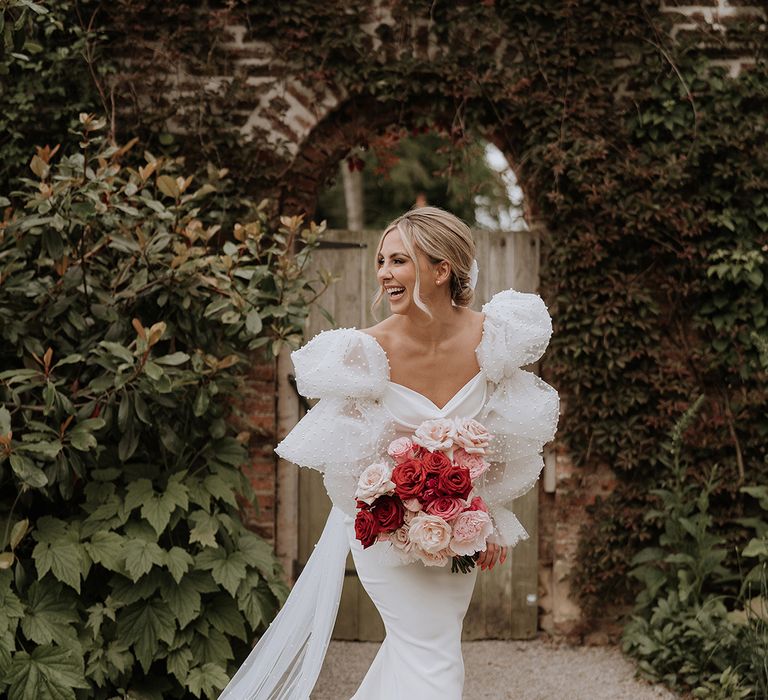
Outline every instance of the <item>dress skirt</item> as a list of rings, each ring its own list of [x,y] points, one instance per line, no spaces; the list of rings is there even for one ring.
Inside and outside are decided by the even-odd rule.
[[[399,700],[410,697],[420,700],[461,700],[464,682],[464,666],[461,647],[462,624],[472,596],[478,572],[477,566],[467,574],[451,572],[451,566],[425,566],[419,562],[398,566],[382,563],[379,548],[392,546],[384,542],[376,543],[365,550],[355,536],[354,523],[350,517],[347,522],[349,540],[358,577],[382,618],[386,634],[374,660],[352,700]]]

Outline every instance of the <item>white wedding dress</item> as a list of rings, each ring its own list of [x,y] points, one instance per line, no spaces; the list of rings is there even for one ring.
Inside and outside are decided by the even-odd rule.
[[[354,534],[355,494],[359,474],[371,463],[387,459],[386,448],[394,438],[411,434],[423,420],[445,417],[471,417],[483,424],[493,436],[485,456],[491,465],[477,485],[495,525],[490,541],[511,547],[529,535],[509,507],[509,502],[534,486],[543,465],[541,448],[554,437],[559,416],[558,392],[535,375],[520,368],[542,357],[552,332],[551,319],[539,296],[505,289],[485,304],[482,340],[475,350],[480,371],[441,408],[413,389],[391,382],[387,355],[373,336],[351,327],[321,332],[292,354],[298,390],[304,397],[321,399],[276,447],[278,455],[296,464],[320,470],[333,505],[322,534],[283,608],[220,696],[220,700],[308,700],[322,666],[338,608],[346,559],[350,546],[359,578],[383,619],[387,636],[352,700],[398,700],[410,693],[422,700],[461,700],[464,681],[461,629],[479,570],[466,574],[451,572],[451,566],[426,566],[418,562],[403,565],[383,541],[364,549]]]

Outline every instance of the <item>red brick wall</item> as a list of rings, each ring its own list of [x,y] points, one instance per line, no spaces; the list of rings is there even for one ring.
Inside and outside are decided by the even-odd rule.
[[[249,452],[249,462],[242,468],[256,494],[256,503],[252,504],[242,500],[245,525],[273,543],[275,530],[276,484],[276,456],[274,452],[276,429],[276,361],[260,353],[254,357],[243,386],[233,402],[234,424],[248,442]]]

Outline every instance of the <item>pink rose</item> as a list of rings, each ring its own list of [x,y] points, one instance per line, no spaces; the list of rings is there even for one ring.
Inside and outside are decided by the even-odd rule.
[[[395,553],[404,564],[411,563],[418,560],[413,543],[411,541],[408,534],[409,527],[406,524],[388,535],[390,541]]]
[[[481,454],[467,452],[464,448],[457,448],[453,454],[453,458],[457,466],[465,467],[470,472],[470,477],[473,481],[476,479],[488,469],[489,465]]]
[[[476,552],[485,550],[487,537],[493,533],[493,526],[489,514],[482,510],[467,510],[460,514],[452,523],[452,537],[450,543],[451,550],[458,555],[470,555]]]
[[[409,524],[409,537],[413,543],[426,552],[434,554],[448,547],[451,541],[452,533],[451,525],[447,524],[443,519],[433,515],[422,513],[413,518]]]
[[[441,518],[447,521],[452,519],[459,515],[467,506],[467,502],[463,499],[446,496],[441,496],[429,502],[425,508],[426,512]]]
[[[375,463],[366,468],[361,474],[358,480],[358,486],[355,495],[356,498],[361,500],[370,505],[378,496],[390,493],[395,489],[395,484],[391,479],[392,472],[389,466],[383,463]]]
[[[451,561],[453,554],[449,548],[445,548],[435,553],[429,552],[415,545],[411,551],[411,553],[421,561],[426,566],[445,566]]]
[[[414,434],[414,443],[420,445],[433,452],[437,450],[445,450],[450,449],[453,445],[456,434],[456,430],[453,419],[437,419],[435,420],[428,420],[421,423]]]
[[[391,442],[387,449],[387,452],[392,459],[398,464],[406,460],[415,456],[413,452],[414,445],[410,438],[406,437],[401,437]]]
[[[417,511],[413,511],[406,508],[404,512],[404,524],[409,524],[412,520],[421,510]]]
[[[403,505],[405,506],[406,510],[415,513],[421,510],[421,505],[418,498],[412,497],[414,498],[408,498],[403,500]]]
[[[483,425],[473,419],[461,418],[456,418],[454,421],[454,441],[458,447],[463,447],[468,453],[479,454],[485,454],[485,447],[488,447],[491,436]]]
[[[484,500],[481,497],[477,496],[471,499],[468,510],[480,510],[489,513],[488,508]]]

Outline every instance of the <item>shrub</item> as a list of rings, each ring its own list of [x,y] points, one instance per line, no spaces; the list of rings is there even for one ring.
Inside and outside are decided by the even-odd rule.
[[[703,401],[700,396],[676,424],[662,452],[668,477],[663,487],[652,491],[659,499],[662,508],[648,512],[647,519],[659,522],[661,530],[657,545],[644,548],[634,557],[630,574],[644,585],[636,600],[635,613],[623,631],[622,643],[624,651],[637,658],[639,674],[651,680],[662,681],[674,689],[692,691],[694,697],[723,700],[768,697],[768,619],[764,602],[768,597],[765,579],[766,540],[762,538],[768,530],[768,522],[762,517],[739,520],[742,525],[755,528],[757,536],[740,552],[743,556],[763,558],[743,579],[739,597],[728,606],[728,597],[717,591],[736,577],[723,563],[726,557],[725,538],[715,532],[709,508],[709,497],[717,485],[714,467],[703,486],[689,482],[680,453],[682,435]],[[768,495],[765,488],[746,487],[741,490],[757,497],[768,512]],[[752,582],[761,583],[761,596],[753,597]]]
[[[239,467],[247,460],[248,433],[237,434],[230,419],[248,358],[258,351],[275,356],[284,343],[296,343],[315,288],[303,270],[323,231],[314,225],[304,228],[300,217],[286,218],[278,231],[270,231],[263,202],[220,246],[226,214],[218,207],[227,173],[211,170],[199,188],[177,171],[179,163],[147,155],[137,169],[122,164],[131,148],[106,144],[98,137],[104,120],[81,114],[80,148],[55,163],[58,148],[38,149],[30,164],[35,175],[10,196],[22,205],[14,211],[5,197],[6,216],[0,231],[0,514],[0,693],[13,699],[215,697],[253,638],[269,622],[288,592],[269,544],[244,528],[238,519],[237,494],[250,494]]]

